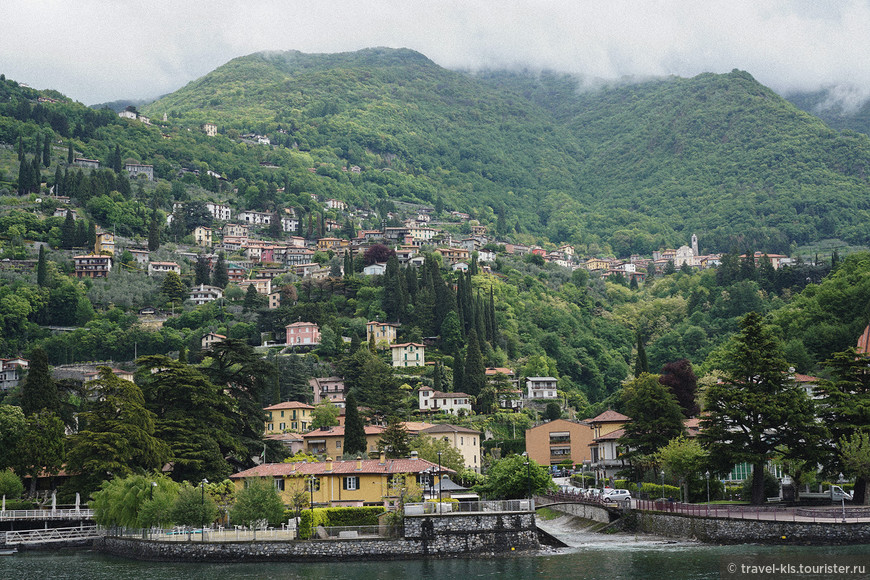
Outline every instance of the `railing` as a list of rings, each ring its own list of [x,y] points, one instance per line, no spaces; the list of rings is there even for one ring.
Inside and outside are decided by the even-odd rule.
[[[87,509],[57,509],[53,510],[48,509],[44,510],[8,510],[0,511],[0,521],[7,520],[59,520],[82,519],[93,519],[93,510]]]
[[[79,526],[81,527],[63,528],[52,528],[22,531],[7,531],[5,537],[6,545],[36,544],[62,542],[80,540],[96,539],[102,536],[102,531],[96,526]]]
[[[449,502],[436,502],[414,503],[405,504],[405,515],[419,515],[439,513],[480,513],[503,512],[527,512],[536,510],[534,500],[525,499],[521,500],[492,500]]]
[[[139,529],[115,527],[104,530],[104,534],[109,537],[165,542],[186,542],[209,543],[271,541],[290,541],[299,539],[295,528],[284,525],[279,528],[269,527],[256,529],[237,526],[232,528],[216,527],[206,529],[185,527]],[[312,539],[332,540],[395,537],[395,528],[390,526],[368,525],[364,526],[318,526]]]
[[[833,508],[817,509],[771,506],[757,506],[722,504],[689,504],[657,500],[633,500],[635,509],[647,511],[654,511],[701,517],[769,521],[798,522],[840,523],[867,521],[870,517],[870,509],[864,508]]]

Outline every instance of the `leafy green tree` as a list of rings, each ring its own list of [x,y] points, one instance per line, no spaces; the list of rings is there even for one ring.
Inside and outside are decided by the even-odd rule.
[[[19,453],[19,444],[26,435],[27,431],[27,421],[23,412],[19,406],[0,404],[0,471],[4,470],[17,464],[17,460]]]
[[[410,452],[409,441],[410,437],[407,430],[399,418],[393,416],[389,421],[387,427],[381,436],[377,443],[378,451],[384,451],[388,458],[404,458],[408,457]]]
[[[693,477],[704,470],[709,459],[709,453],[697,439],[681,436],[673,439],[657,451],[654,458],[664,470],[679,480],[685,481],[688,488],[688,481]],[[688,489],[686,489],[686,496],[688,496]]]
[[[88,493],[96,490],[102,481],[115,477],[123,477],[135,473],[142,473],[161,468],[170,458],[170,449],[157,436],[154,414],[146,408],[142,391],[134,382],[116,377],[108,367],[99,367],[99,378],[87,384],[90,403],[79,417],[79,431],[70,437],[67,459],[68,469],[75,474],[70,482],[74,489]]]
[[[185,482],[176,498],[170,513],[171,520],[178,525],[193,527],[208,526],[212,524],[218,516],[219,511],[214,499],[203,488],[204,483],[195,486]]]
[[[547,403],[544,415],[544,419],[548,421],[552,421],[561,418],[562,412],[561,406],[556,401]]]
[[[275,487],[266,481],[257,480],[238,492],[235,502],[230,511],[231,521],[245,526],[253,526],[265,521],[272,526],[279,526],[284,520],[284,505]]]
[[[420,434],[410,439],[409,444],[409,450],[418,452],[418,457],[436,464],[440,461],[437,453],[441,452],[440,463],[443,467],[459,472],[464,469],[465,465],[464,459],[461,453],[458,449],[451,445],[449,441],[436,437],[431,437],[424,434]]]
[[[678,401],[659,380],[659,376],[644,373],[625,386],[623,392],[624,408],[631,421],[624,426],[625,433],[619,443],[628,449],[626,455],[630,457],[651,456],[670,441],[684,434],[683,417]]]
[[[344,453],[348,454],[367,453],[367,444],[365,434],[364,425],[359,413],[355,397],[351,391],[346,398],[345,405],[346,412],[345,423],[345,432],[343,445]]]
[[[812,402],[801,388],[797,387],[789,377],[787,363],[781,355],[780,345],[769,326],[764,323],[761,315],[751,312],[741,319],[739,332],[729,342],[727,356],[721,360],[722,382],[709,385],[706,396],[706,407],[700,436],[720,472],[727,472],[734,464],[747,462],[753,465],[751,502],[756,505],[764,502],[764,467],[769,457],[778,451],[797,456],[811,453],[821,438],[821,427],[815,420]]]
[[[8,469],[0,470],[0,497],[4,497],[8,500],[14,500],[20,498],[24,491],[24,486],[20,478],[12,471]]]
[[[27,425],[25,434],[19,442],[14,467],[16,473],[30,476],[30,495],[35,495],[37,478],[41,472],[53,475],[58,473],[63,465],[65,453],[65,428],[63,422],[54,412],[43,410],[27,416]]]
[[[533,460],[520,455],[511,455],[493,463],[484,483],[474,488],[487,498],[498,499],[518,499],[528,497],[530,490],[532,495],[544,493],[554,487],[554,485],[547,468],[538,464]]]
[[[157,504],[171,504],[178,494],[179,486],[170,479],[156,472],[148,474],[132,474],[125,477],[115,477],[102,483],[98,491],[94,492],[89,506],[94,510],[95,521],[102,526],[147,527],[159,523],[169,523],[168,514],[164,513],[162,518],[155,519],[150,516],[156,515]],[[142,516],[147,510],[149,517]]]
[[[21,406],[25,416],[44,410],[56,413],[60,412],[61,404],[56,385],[51,377],[46,353],[41,347],[35,347],[31,354],[30,363],[27,375],[22,385],[22,393]]]
[[[848,438],[844,435],[838,442],[838,447],[841,460],[846,472],[866,481],[870,476],[870,435],[866,432],[855,432]],[[869,503],[866,493],[862,504],[867,505]]]
[[[339,424],[338,417],[340,413],[340,409],[328,399],[315,406],[312,412],[312,416],[311,429],[318,429],[322,427],[336,426]]]

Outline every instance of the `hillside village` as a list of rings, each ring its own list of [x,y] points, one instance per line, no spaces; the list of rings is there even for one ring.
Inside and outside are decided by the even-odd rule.
[[[326,477],[359,470],[374,479],[362,487],[361,475],[342,475],[343,505],[394,502],[382,474],[414,473],[422,486],[450,474],[456,497],[495,493],[486,475],[503,460],[575,470],[598,486],[624,478],[659,480],[649,460],[671,443],[714,446],[725,438],[711,419],[718,390],[743,386],[732,352],[740,340],[769,336],[770,381],[785,408],[794,407],[795,425],[823,441],[813,428],[814,401],[825,382],[809,372],[837,377],[827,361],[848,351],[864,324],[862,275],[870,269],[866,253],[841,260],[837,250],[809,261],[744,245],[722,253],[708,253],[695,233],[677,248],[660,247],[648,254],[615,250],[651,246],[651,233],[642,242],[572,243],[531,234],[503,207],[463,207],[423,188],[390,154],[303,150],[292,130],[244,131],[172,117],[73,109],[83,119],[71,130],[60,101],[17,99],[4,106],[2,173],[0,336],[0,411],[18,417],[16,447],[39,441],[47,452],[28,462],[6,458],[33,493],[91,494],[113,475],[156,471],[181,482],[273,479],[290,502],[282,477]],[[785,474],[783,464],[766,464],[774,451],[790,462],[789,449],[765,449],[764,461],[720,451],[703,459],[719,480],[735,487],[755,469]],[[93,442],[118,431],[113,404],[123,409],[138,434],[102,450]],[[240,166],[224,170],[217,152],[234,147],[239,154],[224,156]],[[689,477],[669,467],[669,485]],[[761,479],[752,481],[752,501],[761,497]],[[828,457],[824,477],[839,461]],[[137,138],[150,144],[133,150]],[[424,193],[403,195],[414,186]]]

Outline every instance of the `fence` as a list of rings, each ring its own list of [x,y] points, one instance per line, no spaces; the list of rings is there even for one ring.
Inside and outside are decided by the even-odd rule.
[[[754,506],[723,504],[688,504],[675,502],[644,500],[634,500],[634,507],[639,510],[681,514],[685,515],[702,517],[793,522],[815,522],[824,523],[841,522],[846,523],[851,521],[857,523],[870,517],[870,508],[836,508],[815,509],[792,507],[764,506]]]
[[[419,515],[441,513],[480,513],[503,512],[526,512],[535,510],[534,500],[524,499],[522,500],[485,500],[475,501],[411,503],[405,504],[405,515]]]
[[[93,510],[87,509],[56,509],[54,510],[8,510],[0,511],[0,521],[9,520],[64,520],[93,519]]]
[[[102,531],[106,536],[165,542],[203,542],[208,543],[270,541],[290,541],[299,539],[296,528],[283,524],[280,528],[270,527],[257,529],[238,526],[231,528],[217,527],[204,529],[185,527],[140,529],[115,527]],[[388,526],[368,525],[370,526],[318,526],[314,538],[325,540],[379,538],[395,536],[394,530]]]

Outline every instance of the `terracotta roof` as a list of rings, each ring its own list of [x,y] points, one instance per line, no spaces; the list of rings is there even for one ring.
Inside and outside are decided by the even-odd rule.
[[[312,322],[298,322],[287,325],[286,326],[286,327],[290,327],[309,326],[313,326],[317,327],[317,324],[316,324]]]
[[[795,382],[802,383],[817,383],[820,379],[817,377],[795,373],[793,376]]]
[[[431,398],[450,398],[461,397],[470,398],[470,395],[462,392],[445,392],[435,391],[428,386],[424,386],[418,390],[425,391],[433,391]]]
[[[448,424],[439,424],[422,430],[422,432],[429,433],[445,433],[449,432],[458,433],[470,433],[479,434],[482,432],[459,426]]]
[[[411,345],[423,348],[426,345],[419,343],[414,343],[410,342],[408,343],[396,344],[390,345],[392,349],[393,348],[406,347]]]
[[[510,376],[514,374],[513,370],[508,368],[492,367],[486,369],[485,372],[486,375],[495,375],[501,373]]]
[[[289,402],[284,402],[264,408],[264,411],[280,410],[295,409],[314,409],[314,407],[310,405],[301,402],[293,401],[287,401]]]
[[[868,325],[863,332],[861,336],[858,341],[856,349],[856,353],[860,355],[866,355],[870,354],[870,325]]]
[[[292,433],[278,433],[276,434],[268,434],[264,435],[265,439],[280,441],[296,441],[301,442],[303,441],[302,437],[298,434]]]
[[[601,436],[592,440],[595,442],[614,440],[621,438],[625,433],[624,429],[619,429]]]
[[[345,426],[333,426],[326,429],[319,429],[306,433],[301,436],[304,438],[331,437],[344,437]],[[365,435],[375,435],[383,433],[386,429],[385,427],[373,425],[364,426]]]
[[[374,474],[419,473],[434,468],[438,465],[422,459],[386,459],[382,464],[378,458],[373,460],[353,460],[326,462],[311,462],[277,463],[263,464],[230,476],[230,479],[240,479],[248,477],[300,476],[338,474],[356,474],[363,473]],[[442,466],[442,472],[455,472],[450,469]],[[361,468],[357,468],[359,462]]]
[[[620,422],[624,422],[632,420],[630,418],[613,410],[609,409],[596,417],[587,421],[590,423]]]
[[[407,431],[410,433],[416,433],[434,426],[434,424],[426,422],[406,421],[402,423]]]

